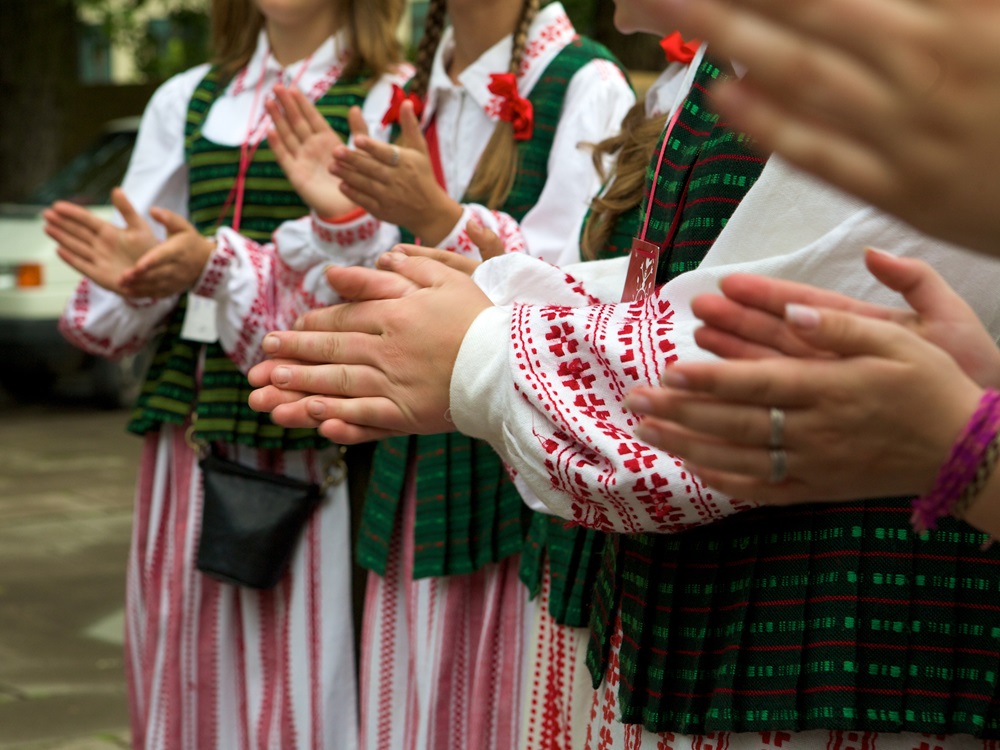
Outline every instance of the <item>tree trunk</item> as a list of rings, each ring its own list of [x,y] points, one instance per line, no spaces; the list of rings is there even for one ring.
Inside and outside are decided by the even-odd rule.
[[[61,136],[70,123],[63,104],[77,84],[76,10],[70,0],[1,0],[0,5],[0,150],[0,202],[21,199],[53,173],[59,165]]]

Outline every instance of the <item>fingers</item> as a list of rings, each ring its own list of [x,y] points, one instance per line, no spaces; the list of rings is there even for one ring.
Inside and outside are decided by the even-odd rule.
[[[348,123],[352,137],[365,136],[369,136],[369,129],[361,108],[357,106],[350,107],[348,118]]]
[[[186,231],[197,232],[194,226],[186,219],[178,214],[166,209],[157,207],[150,208],[150,215],[163,226],[169,235],[174,235]]]
[[[365,136],[355,138],[356,151],[354,160],[347,160],[359,173],[372,179],[384,181],[388,176],[387,171],[397,165],[396,149],[404,148],[400,145],[390,144]],[[360,159],[361,154],[367,154],[371,159]]]
[[[270,378],[271,384],[284,390],[310,394],[343,397],[368,397],[384,395],[387,389],[386,377],[378,370],[364,365],[320,364],[282,363],[271,369]]]
[[[753,359],[783,354],[800,357],[813,356],[820,352],[802,341],[783,319],[784,305],[775,314],[717,295],[700,295],[692,300],[691,307],[693,313],[708,326],[695,332],[696,342],[703,348],[725,358]],[[774,307],[769,298],[754,300],[770,307]]]
[[[58,201],[43,212],[43,217],[47,223],[47,227],[56,229],[80,241],[90,243],[106,223],[106,222],[79,206],[65,201]]]
[[[690,431],[668,421],[645,418],[636,429],[636,435],[645,442],[672,455],[682,457],[687,461],[698,466],[763,480],[770,478],[771,466],[769,451],[760,447],[751,447],[733,444],[725,441],[710,439],[705,435]]]
[[[845,356],[873,355],[890,359],[909,361],[913,359],[916,351],[930,347],[916,334],[898,324],[834,310],[825,310],[797,305],[789,305],[786,311],[786,320],[796,329],[797,333],[813,345],[825,350]]]
[[[408,100],[401,105],[400,112],[400,120],[401,136],[398,144],[407,148],[415,149],[427,155],[428,147],[412,102]]]
[[[331,266],[326,269],[325,276],[330,285],[343,299],[357,302],[374,300],[395,299],[405,296],[421,288],[411,281],[394,273],[356,266],[347,267]]]
[[[884,285],[900,293],[919,316],[933,318],[947,318],[957,310],[967,308],[967,304],[933,268],[924,261],[913,258],[899,257],[892,254],[869,248],[865,255],[865,262],[872,274]]]
[[[716,441],[755,447],[766,446],[770,439],[771,426],[768,408],[722,401],[703,394],[679,391],[668,388],[636,388],[626,396],[625,406],[648,418],[651,425],[657,426],[664,420]],[[786,422],[794,421],[795,413],[790,410],[786,415]]]
[[[398,245],[392,250],[413,257],[424,257],[441,263],[449,267],[471,276],[479,266],[481,262],[452,251],[432,247],[412,245]]]
[[[283,405],[297,403],[309,398],[311,394],[291,391],[265,384],[252,391],[248,398],[248,405],[254,410],[260,412],[272,412],[277,408]],[[286,412],[290,420],[294,415],[296,421],[292,424],[280,422],[283,426],[292,427],[317,427],[319,422],[309,417],[304,409],[298,413],[293,410]]]
[[[402,253],[386,253],[378,259],[378,266],[385,270],[392,271],[412,281],[420,287],[437,287],[453,283],[463,285],[476,285],[467,275],[429,258],[419,257],[409,257]]]
[[[762,151],[779,153],[791,163],[869,201],[888,208],[892,206],[895,184],[884,144],[871,145],[849,132],[845,133],[833,128],[793,107],[782,106],[743,82],[725,81],[714,87],[715,109],[736,129],[753,135]]]
[[[291,91],[291,98],[298,110],[298,114],[308,130],[309,134],[322,133],[331,133],[337,135],[328,122],[320,113],[313,102],[298,88],[293,88]]]
[[[94,233],[87,232],[79,225],[72,222],[61,222],[57,220],[51,220],[46,216],[46,224],[43,231],[52,239],[69,255],[82,261],[93,262],[96,258],[93,245],[94,241]],[[74,264],[61,254],[60,256],[72,265]]]
[[[664,371],[660,381],[668,388],[709,395],[721,400],[768,407],[796,408],[812,404],[823,393],[831,379],[836,380],[835,362],[770,358],[761,360],[735,360],[723,362],[694,362],[673,364]]]
[[[342,398],[316,397],[308,400],[307,409],[311,416],[325,423],[331,421],[349,424],[361,428],[376,429],[388,434],[410,434],[406,415],[392,400],[382,397],[356,398]]]
[[[304,330],[271,332],[262,341],[262,349],[269,355],[283,358],[297,360],[301,363],[377,365],[373,355],[377,353],[379,342],[377,336],[352,332],[349,323],[352,305],[341,305],[304,316],[299,320]],[[338,327],[347,330],[334,331]]]
[[[497,235],[491,230],[482,225],[480,222],[474,219],[470,219],[466,226],[466,230],[470,238],[479,250],[483,261],[500,256],[504,254],[504,247],[503,243]]]
[[[136,211],[125,193],[120,187],[115,187],[111,193],[111,200],[112,204],[122,217],[126,224],[131,228],[137,228],[144,227],[146,223],[142,216]]]
[[[282,118],[287,125],[290,132],[298,143],[305,141],[313,132],[301,101],[295,95],[298,89],[290,89],[277,84],[274,89],[275,96],[281,107]]]

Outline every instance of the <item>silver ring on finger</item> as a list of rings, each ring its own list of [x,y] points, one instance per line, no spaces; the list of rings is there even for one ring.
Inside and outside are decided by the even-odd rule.
[[[772,484],[780,484],[785,481],[788,475],[787,468],[787,455],[785,451],[779,448],[769,450],[770,466],[770,471],[769,482]]]
[[[770,431],[768,447],[772,449],[779,449],[783,447],[783,443],[785,420],[785,412],[781,408],[775,407],[771,407],[769,412],[770,422]]]
[[[400,150],[398,146],[392,144],[392,153],[390,161],[390,167],[398,167],[400,160]]]

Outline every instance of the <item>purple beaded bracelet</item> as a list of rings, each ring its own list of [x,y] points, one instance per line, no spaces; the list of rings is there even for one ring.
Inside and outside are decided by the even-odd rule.
[[[976,410],[954,444],[948,458],[939,470],[934,486],[929,493],[913,500],[911,521],[915,530],[919,533],[934,529],[939,519],[951,513],[954,507],[973,483],[981,485],[976,476],[982,475],[981,464],[993,454],[993,461],[997,460],[994,452],[989,451],[990,444],[995,440],[1000,429],[1000,392],[988,388],[981,398]]]

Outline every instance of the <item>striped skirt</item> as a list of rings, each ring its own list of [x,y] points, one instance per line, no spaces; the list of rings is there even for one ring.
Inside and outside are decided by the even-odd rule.
[[[413,533],[415,506],[414,483],[410,477],[405,486],[400,522],[395,525],[384,577],[370,572],[367,586],[361,649],[361,747],[367,750],[507,750],[517,749],[524,678],[524,644],[527,591],[518,578],[519,555],[487,566],[473,574],[413,580]]]
[[[184,429],[164,426],[158,434],[147,435],[140,466],[126,596],[126,656],[134,748],[149,750],[352,750],[357,747],[356,686],[354,666],[350,580],[349,507],[345,485],[333,487],[307,526],[285,576],[274,589],[261,592],[221,583],[198,572],[194,565],[201,516],[202,488],[197,459],[184,440]],[[326,455],[312,451],[279,454],[280,467],[273,464],[275,453],[240,447],[232,457],[244,464],[312,480],[320,480]],[[271,464],[259,467],[267,455]]]

